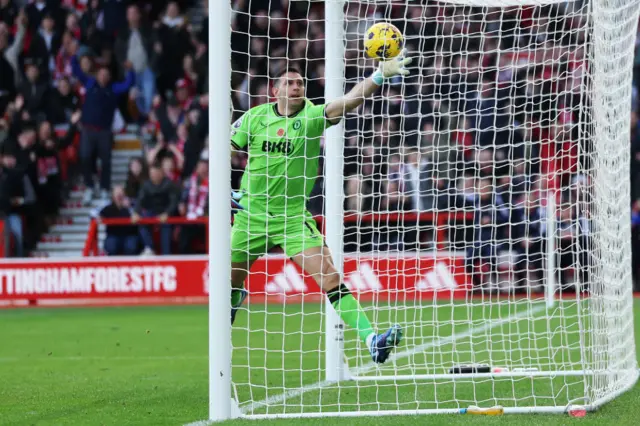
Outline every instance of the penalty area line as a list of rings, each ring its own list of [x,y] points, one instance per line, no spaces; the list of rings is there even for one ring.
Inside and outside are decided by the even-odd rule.
[[[426,350],[440,347],[457,341],[504,325],[508,323],[533,316],[547,308],[544,304],[540,304],[525,311],[495,321],[491,321],[479,326],[468,329],[465,331],[419,345],[396,353],[391,359],[392,361],[410,357],[418,353],[422,353]],[[281,403],[291,398],[295,398],[306,393],[322,389],[330,386],[336,382],[330,381],[320,381],[313,384],[290,390],[240,407],[240,411],[244,414],[251,413],[256,410],[264,407]],[[357,376],[371,371],[379,367],[378,365],[371,361],[366,364],[352,370],[352,373]],[[195,422],[187,424],[183,426],[206,426],[213,423],[205,420]]]

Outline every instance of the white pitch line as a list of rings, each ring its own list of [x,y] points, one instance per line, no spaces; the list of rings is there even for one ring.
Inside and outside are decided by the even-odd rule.
[[[523,312],[495,321],[488,322],[484,325],[472,328],[464,332],[459,333],[420,345],[404,351],[396,353],[391,360],[396,360],[408,357],[426,350],[443,346],[464,338],[498,327],[513,321],[532,316],[541,311],[546,309],[546,305],[540,304]],[[291,389],[286,392],[240,407],[240,411],[244,414],[252,412],[256,409],[262,407],[280,403],[290,398],[294,398],[309,392],[321,389],[329,386],[335,383],[330,381],[322,381],[295,389]],[[366,364],[352,370],[355,375],[366,373],[380,366],[372,362]],[[207,426],[213,424],[205,420],[185,424],[184,426]]]
[[[46,357],[41,356],[27,357],[0,357],[0,363],[19,362],[25,361],[30,362],[66,361],[143,361],[164,360],[168,361],[175,360],[203,360],[209,357],[205,355],[183,356],[116,356],[112,357],[104,356],[57,356],[53,355]]]

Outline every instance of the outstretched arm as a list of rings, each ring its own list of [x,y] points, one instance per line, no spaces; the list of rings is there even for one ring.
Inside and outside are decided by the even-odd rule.
[[[5,59],[7,60],[13,69],[16,74],[19,68],[19,56],[23,49],[25,36],[27,31],[27,20],[26,16],[23,11],[21,11],[17,21],[17,31],[13,43],[4,52]]]
[[[325,111],[326,116],[329,120],[342,117],[347,113],[358,107],[381,86],[385,79],[400,75],[406,76],[410,72],[404,67],[412,62],[412,58],[405,58],[406,52],[405,48],[400,55],[388,61],[381,61],[378,70],[369,77],[361,81],[346,94],[342,97],[327,104]]]
[[[86,87],[91,78],[88,75],[84,73],[79,63],[77,55],[73,55],[71,59],[71,66],[73,75],[82,85]]]
[[[126,71],[125,76],[125,80],[119,82],[113,83],[112,88],[113,94],[119,95],[127,92],[134,85],[135,81],[135,74],[133,70],[133,66],[130,61],[126,61],[124,65],[125,71]]]

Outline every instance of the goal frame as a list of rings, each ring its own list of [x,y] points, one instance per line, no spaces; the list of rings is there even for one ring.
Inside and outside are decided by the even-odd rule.
[[[230,230],[228,197],[231,192],[229,177],[231,172],[229,143],[231,112],[230,98],[231,88],[231,62],[220,58],[231,58],[231,14],[228,2],[209,2],[209,46],[217,46],[215,55],[209,52],[210,99],[215,100],[209,108],[210,144],[215,155],[210,155],[209,181],[216,184],[210,185],[209,200],[209,239],[216,242],[209,246],[209,421],[215,422],[239,417],[253,419],[307,417],[349,417],[375,415],[463,414],[465,409],[436,409],[300,413],[243,415],[238,408],[236,399],[231,395],[231,329],[229,325],[230,295]],[[501,377],[582,376],[586,379],[592,376],[630,374],[629,370],[606,370],[520,371],[496,373],[403,375],[387,376],[359,376],[351,374],[344,359],[343,334],[344,325],[330,304],[325,303],[325,380],[332,384],[346,380],[359,381],[448,380]],[[326,171],[326,199],[325,224],[328,244],[331,248],[335,266],[342,274],[343,256],[343,165],[344,131],[342,122],[326,131]],[[344,66],[344,1],[325,1],[326,67],[325,99],[330,100],[343,95]],[[606,31],[613,32],[607,20],[607,10],[597,3],[591,5],[591,14],[603,21],[594,25],[593,54],[627,61],[633,59],[633,46],[621,55],[603,53],[607,42]],[[601,130],[595,132],[594,138],[607,136],[607,132],[621,131],[606,119],[612,112],[611,99],[599,99],[602,109],[595,112],[593,119]],[[589,411],[594,411],[634,386],[638,378],[638,369],[625,386],[592,401],[583,399],[575,402]],[[504,407],[504,413],[565,413],[570,406],[532,406],[528,407]],[[558,3],[558,0],[492,0],[485,6],[501,6]],[[549,268],[555,267],[550,261],[546,276],[553,285],[546,286],[545,302],[549,310],[555,305],[554,291],[556,286]],[[597,92],[613,82],[601,71],[590,89]],[[553,260],[555,251],[550,237],[546,255]],[[635,1],[635,23],[640,11],[639,2]],[[548,218],[550,229],[554,227],[551,213]],[[447,0],[453,4],[467,3],[460,0]],[[552,207],[555,202],[549,197]]]
[[[219,99],[221,107],[212,107],[217,104],[213,101],[207,112],[210,128],[210,147],[215,146],[215,151],[209,150],[214,155],[209,155],[209,182],[216,183],[209,185],[209,215],[208,238],[217,244],[210,244],[208,256],[209,268],[208,330],[209,374],[209,421],[222,421],[238,416],[240,412],[231,409],[235,402],[231,397],[231,342],[230,305],[231,289],[229,284],[231,275],[230,252],[230,203],[231,185],[230,181],[231,167],[230,129],[231,115],[230,95],[231,91],[231,13],[228,1],[215,1],[209,3],[209,20],[208,37],[209,47],[208,58],[210,97],[211,101]],[[219,57],[211,53],[211,46],[220,46]],[[219,60],[225,57],[230,60]]]

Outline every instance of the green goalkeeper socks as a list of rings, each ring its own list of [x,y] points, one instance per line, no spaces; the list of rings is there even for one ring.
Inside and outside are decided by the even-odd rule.
[[[238,291],[241,289],[232,288],[231,293],[231,306],[233,307],[238,306],[238,305],[241,301],[243,297],[243,295],[242,291]]]
[[[349,326],[357,331],[363,342],[368,343],[368,338],[375,333],[371,324],[366,314],[359,303],[343,283],[339,287],[327,292],[327,296],[330,302],[343,321]]]

